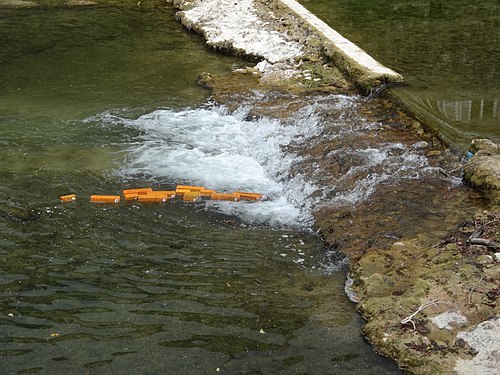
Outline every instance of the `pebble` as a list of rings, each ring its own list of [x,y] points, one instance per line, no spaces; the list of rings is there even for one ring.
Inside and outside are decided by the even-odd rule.
[[[412,145],[412,148],[417,149],[423,149],[427,147],[428,147],[428,142],[424,141],[420,141],[415,143]]]
[[[479,264],[484,265],[492,264],[494,261],[492,256],[488,255],[478,255],[480,256],[476,257],[475,262]]]
[[[431,150],[426,153],[426,156],[429,157],[439,156],[443,153],[439,150]]]

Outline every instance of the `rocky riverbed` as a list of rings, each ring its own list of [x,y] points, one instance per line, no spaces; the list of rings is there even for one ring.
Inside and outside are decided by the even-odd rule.
[[[473,141],[468,161],[454,154],[439,140],[439,134],[432,134],[393,101],[377,98],[363,103],[361,112],[381,125],[376,134],[368,132],[359,139],[379,145],[381,139],[396,139],[420,149],[432,166],[437,167],[449,178],[461,179],[465,168],[465,185],[445,189],[437,177],[403,180],[396,184],[379,186],[369,199],[355,206],[335,203],[318,205],[315,210],[316,225],[326,241],[349,257],[351,274],[345,289],[366,320],[365,335],[379,352],[395,360],[409,374],[496,374],[500,368],[500,318],[498,302],[500,290],[500,210],[498,205],[499,173],[498,146],[486,141]],[[237,67],[227,76],[215,76],[205,72],[199,82],[212,90],[214,100],[233,108],[251,103],[256,92],[261,93],[258,105],[254,105],[251,113],[256,116],[286,117],[285,103],[290,95],[301,96],[305,102],[310,95],[321,93],[343,93],[351,95],[361,91],[375,93],[384,88],[383,81],[367,81],[349,74],[347,68],[325,52],[324,41],[303,19],[278,1],[248,0],[239,1],[173,1],[179,9],[178,18],[186,27],[204,35],[209,45],[219,50],[248,56],[256,62],[254,66]],[[323,138],[300,151],[322,172],[325,183],[339,183],[335,176],[342,172],[342,157],[333,157],[338,141],[324,134]],[[307,162],[301,167],[307,171]]]

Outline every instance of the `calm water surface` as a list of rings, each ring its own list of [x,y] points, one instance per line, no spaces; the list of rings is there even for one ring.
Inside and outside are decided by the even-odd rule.
[[[465,149],[474,137],[487,137],[500,142],[500,71],[497,64],[500,59],[500,2],[493,0],[476,1],[470,0],[376,0],[372,1],[358,0],[300,0],[302,4],[343,35],[357,44],[382,63],[403,74],[407,85],[394,90],[425,122],[435,127],[449,140],[459,148]]]
[[[88,8],[50,7],[0,10],[0,271],[0,369],[2,374],[30,373],[63,374],[95,373],[176,374],[232,373],[399,374],[395,366],[376,355],[360,336],[361,320],[344,294],[345,265],[308,230],[307,211],[279,197],[304,185],[286,186],[278,176],[285,171],[290,157],[280,153],[280,144],[288,141],[275,122],[263,120],[256,125],[268,139],[255,147],[257,154],[233,152],[252,140],[244,130],[249,123],[206,105],[207,93],[195,85],[200,71],[223,72],[241,61],[207,52],[200,37],[183,32],[172,16],[172,10],[155,4],[140,10],[131,5]],[[271,201],[237,206],[174,202],[163,205],[122,204],[115,206],[93,206],[88,203],[89,194],[115,194],[128,187],[172,188],[176,183],[205,183],[216,189],[259,189],[272,197]],[[58,204],[59,194],[76,193],[80,199],[71,204]],[[223,147],[234,135],[226,130],[238,125],[238,143]],[[278,166],[255,162],[277,157],[283,162]],[[295,135],[306,138],[308,130],[298,126]]]

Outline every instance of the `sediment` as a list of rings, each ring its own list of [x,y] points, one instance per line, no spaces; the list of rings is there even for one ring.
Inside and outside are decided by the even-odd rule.
[[[324,204],[314,210],[316,224],[325,241],[349,257],[352,282],[347,292],[367,322],[364,331],[366,337],[380,353],[395,360],[404,371],[410,374],[494,374],[500,367],[499,347],[500,313],[498,303],[500,292],[500,207],[500,163],[498,146],[487,141],[473,141],[466,166],[439,140],[439,136],[426,131],[426,127],[389,101],[381,99],[372,115],[386,125],[385,133],[422,146],[431,163],[444,166],[451,157],[455,164],[454,173],[460,177],[465,170],[464,187],[448,191],[445,198],[432,181],[419,180],[380,189],[371,198],[369,203],[351,207]],[[176,16],[186,27],[204,35],[208,44],[217,49],[247,56],[258,64],[248,67],[237,67],[229,75],[217,76],[206,72],[200,77],[200,84],[212,90],[213,99],[233,110],[258,92],[276,92],[253,109],[252,115],[287,116],[276,111],[276,101],[286,100],[287,94],[307,96],[312,93],[341,93],[348,94],[373,92],[388,83],[401,81],[400,75],[370,73],[334,44],[322,28],[290,7],[291,0],[248,0],[237,2],[184,1],[174,0],[173,4],[181,10]],[[338,169],[332,160],[323,156],[336,145],[327,140],[307,152],[318,160],[319,169],[326,173]],[[244,33],[227,37],[221,29],[233,23],[237,24],[244,19]],[[250,47],[255,30],[260,34],[253,42],[262,44],[262,36],[269,35],[270,44]],[[416,229],[408,209],[431,219],[421,219]],[[449,205],[449,211],[436,219],[434,208]],[[408,197],[413,194],[410,201],[418,203],[420,193],[424,201],[418,206],[408,206]],[[473,200],[481,210],[467,209]],[[442,173],[452,173],[448,163]],[[383,121],[380,112],[389,113]],[[419,184],[428,184],[423,190]],[[457,207],[463,207],[457,215]]]

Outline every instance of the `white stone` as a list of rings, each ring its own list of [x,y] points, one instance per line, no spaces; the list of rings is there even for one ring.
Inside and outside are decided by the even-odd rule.
[[[462,325],[467,324],[467,318],[463,315],[459,313],[453,312],[445,312],[430,319],[434,325],[441,329],[451,330],[454,328],[450,323],[454,323],[458,325]]]
[[[458,333],[457,338],[462,339],[472,348],[478,353],[472,360],[460,359],[456,361],[455,370],[458,375],[498,375],[500,372],[500,318],[496,318],[479,324],[475,329],[471,331]]]
[[[193,8],[182,12],[184,18],[198,29],[202,30],[208,45],[226,45],[236,50],[240,50],[247,54],[260,57],[272,63],[279,62],[289,62],[302,55],[303,51],[299,44],[288,40],[280,33],[263,23],[254,10],[253,0],[206,0],[196,2]]]

